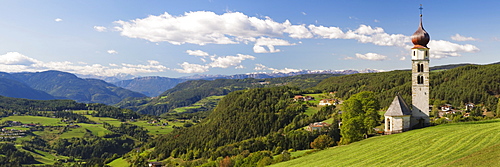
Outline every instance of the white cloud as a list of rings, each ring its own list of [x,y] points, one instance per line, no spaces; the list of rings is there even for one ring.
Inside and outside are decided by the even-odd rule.
[[[307,13],[305,12],[301,12],[302,15],[307,15]]]
[[[81,62],[73,63],[68,61],[52,62],[45,62],[34,59],[21,54],[17,52],[10,52],[0,56],[0,71],[9,72],[36,72],[50,70],[56,70],[78,74],[86,75],[107,76],[113,76],[124,73],[134,75],[148,73],[161,72],[168,69],[168,68],[162,65],[158,61],[150,60],[148,62],[148,64],[124,64],[119,65],[115,64],[109,64],[109,66],[105,66],[100,64],[96,64],[88,65],[87,63]]]
[[[374,22],[379,23],[377,22],[381,22],[379,20],[375,19]]]
[[[472,37],[466,37],[459,34],[455,34],[454,36],[451,36],[451,39],[457,41],[476,41],[479,40]]]
[[[295,44],[282,38],[305,39],[315,38],[332,39],[350,39],[355,40],[361,43],[369,43],[380,46],[393,46],[407,48],[411,48],[411,37],[400,34],[390,34],[385,32],[383,28],[379,27],[372,27],[368,25],[360,25],[357,29],[344,31],[338,27],[308,24],[294,25],[287,20],[282,23],[277,22],[268,17],[251,17],[239,12],[227,12],[220,15],[209,11],[195,11],[193,12],[187,12],[182,15],[176,16],[166,13],[159,15],[151,15],[147,17],[126,21],[114,21],[117,25],[114,29],[121,32],[121,35],[126,37],[144,39],[153,42],[168,42],[172,44],[179,45],[188,43],[200,45],[211,44],[234,44],[243,43],[245,44],[254,43],[253,50],[256,53],[268,53],[281,52],[274,46],[287,46]],[[439,57],[458,56],[462,52],[474,52],[480,50],[472,44],[462,45],[449,42],[436,42],[440,44],[432,44],[432,40],[429,45],[443,45],[447,49],[437,48],[432,48],[430,53],[434,52],[434,58]],[[454,40],[478,40],[471,37],[464,37],[458,34],[453,36]],[[354,17],[348,17],[351,19],[358,19]]]
[[[191,64],[187,62],[183,62],[185,63],[179,64],[182,68],[183,69],[173,69],[176,71],[182,73],[202,73],[208,71],[209,66],[206,66],[198,64]]]
[[[295,38],[301,39],[302,38],[312,38],[314,37],[312,33],[308,30],[305,24],[299,25],[292,25],[287,19],[283,24],[284,28],[283,32],[288,33],[290,37]]]
[[[262,37],[258,39],[257,40],[254,46],[254,52],[257,53],[273,53],[282,51],[274,48],[274,46],[287,46],[294,45],[296,44],[292,44],[287,41],[281,39],[271,38]],[[269,50],[267,50],[262,46],[266,46]]]
[[[138,19],[127,21],[115,21],[119,26],[116,30],[121,31],[121,35],[132,38],[139,38],[148,40],[152,42],[168,42],[177,45],[187,43],[202,45],[213,43],[214,44],[233,44],[246,41],[256,37],[265,36],[281,36],[284,28],[281,24],[274,21],[267,17],[265,20],[254,17],[250,17],[240,12],[231,12],[218,15],[213,12],[205,11],[197,11],[193,12],[188,12],[180,16],[173,16],[167,13],[156,16],[151,15],[143,19]]]
[[[115,50],[107,50],[107,53],[112,54],[117,54],[119,53]]]
[[[1,55],[0,56],[0,64],[3,65],[24,65],[28,66],[40,62],[32,58],[30,58],[17,52],[8,52],[7,54]]]
[[[277,69],[268,67],[262,64],[255,64],[255,66],[254,70],[259,71],[272,71],[272,73],[283,73],[298,72],[302,70],[296,69],[285,68],[283,69]]]
[[[387,58],[387,56],[382,55],[375,53],[370,53],[362,54],[356,53],[356,57],[360,59],[368,60],[379,61],[386,60]]]
[[[430,49],[430,57],[432,58],[441,59],[439,58],[454,57],[461,56],[460,52],[466,52],[471,53],[478,52],[480,49],[473,45],[469,44],[462,45],[442,40],[431,40],[428,45]]]
[[[402,56],[399,60],[403,61],[407,59],[406,58],[405,56]]]
[[[172,69],[175,71],[182,73],[201,73],[209,71],[210,68],[226,68],[233,67],[236,69],[240,69],[245,67],[241,64],[243,60],[250,59],[252,60],[256,58],[255,57],[250,55],[238,54],[236,55],[238,56],[219,56],[215,55],[209,56],[209,54],[200,50],[189,50],[185,51],[190,55],[197,56],[209,57],[209,63],[206,63],[208,59],[202,58],[201,59],[205,64],[194,64],[186,62],[179,64],[181,67],[181,69]]]
[[[199,50],[187,50],[186,53],[188,53],[190,55],[198,56],[202,57],[206,57],[210,55],[206,52]]]
[[[57,18],[53,21],[59,22],[64,21],[60,18]]]
[[[255,59],[255,57],[250,55],[237,54],[237,56],[227,56],[223,57],[211,58],[212,62],[207,66],[213,67],[226,68],[233,66],[238,66],[243,60],[248,59]]]
[[[93,27],[96,31],[101,32],[103,32],[107,30],[107,28],[102,26],[95,26]]]

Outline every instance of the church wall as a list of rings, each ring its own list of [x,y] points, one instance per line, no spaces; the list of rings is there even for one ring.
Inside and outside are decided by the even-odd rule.
[[[385,130],[386,134],[390,134],[399,133],[406,131],[410,129],[410,115],[406,115],[404,116],[385,116]]]

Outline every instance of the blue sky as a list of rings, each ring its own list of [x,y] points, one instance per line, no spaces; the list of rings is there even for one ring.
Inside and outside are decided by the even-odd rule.
[[[423,4],[423,15],[424,27],[431,36],[431,66],[459,63],[487,64],[499,61],[498,56],[500,40],[500,13],[497,8],[500,1],[413,1],[405,0],[381,1],[361,0],[329,1],[268,0],[238,1],[204,0],[187,1],[183,0],[99,1],[84,0],[76,1],[44,1],[36,0],[12,1],[0,0],[0,72],[30,72],[50,70],[57,70],[86,75],[107,76],[121,75],[178,77],[199,74],[222,74],[226,75],[259,72],[286,72],[305,69],[314,70],[376,69],[381,70],[408,69],[411,63],[409,57],[411,45],[410,36],[417,30],[419,21],[419,4]]]

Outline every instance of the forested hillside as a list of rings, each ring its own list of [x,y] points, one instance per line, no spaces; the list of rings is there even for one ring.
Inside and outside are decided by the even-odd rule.
[[[293,87],[304,88],[313,87],[323,79],[334,76],[338,76],[338,74],[311,74],[309,75],[302,75],[280,78],[258,79],[249,78],[245,79],[219,79],[211,81],[205,80],[191,80],[179,84],[173,88],[166,91],[156,98],[151,99],[149,98],[141,98],[127,99],[117,104],[116,106],[135,110],[141,113],[148,114],[158,115],[169,112],[176,108],[191,105],[206,97],[213,96],[226,95],[231,92],[239,90],[251,89],[252,88],[272,87],[285,85]]]
[[[59,71],[44,71],[46,72],[27,73],[29,72],[21,73],[0,73],[0,80],[3,84],[0,87],[1,93],[6,93],[0,95],[12,97],[18,97],[32,99],[70,99],[86,103],[94,103],[115,104],[126,98],[135,97],[145,97],[145,95],[135,92],[95,79],[85,79],[79,78],[73,74]],[[17,93],[9,92],[8,88],[16,88]],[[52,98],[45,96],[41,91],[45,92],[53,96]],[[33,93],[33,96],[24,96],[28,92]]]
[[[330,117],[335,113],[334,106],[326,107],[322,108],[319,112],[310,116],[305,115],[306,108],[306,104],[292,101],[294,94],[300,93],[299,89],[286,87],[274,87],[272,88],[262,88],[232,92],[227,95],[204,121],[192,127],[177,130],[155,140],[155,148],[151,155],[157,159],[174,158],[181,158],[187,161],[195,160],[201,158],[201,161],[187,162],[196,164],[203,163],[207,163],[208,158],[214,160],[221,157],[242,155],[239,163],[250,165],[255,162],[246,162],[242,159],[248,156],[249,152],[263,151],[267,156],[276,155],[289,148],[296,149],[306,149],[310,148],[309,144],[320,134],[331,133],[330,136],[338,136],[338,127],[334,126],[330,129],[322,131],[308,132],[301,128],[312,122],[317,121],[324,120]]]
[[[436,99],[446,101],[454,106],[464,106],[465,103],[473,103],[480,106],[484,106],[486,110],[495,111],[498,100],[498,95],[500,95],[500,64],[494,64],[490,65],[469,65],[442,71],[430,72],[430,92],[431,104]],[[392,99],[398,91],[408,103],[411,103],[411,71],[390,71],[390,72],[359,74],[348,75],[337,77],[332,77],[324,80],[315,87],[309,90],[313,92],[331,92],[335,91],[337,96],[346,99],[352,95],[364,91],[371,91],[375,92],[383,107],[388,107]]]

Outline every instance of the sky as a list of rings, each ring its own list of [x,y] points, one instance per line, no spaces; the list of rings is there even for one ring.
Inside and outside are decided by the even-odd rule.
[[[423,26],[432,38],[429,44],[432,66],[461,63],[489,64],[499,61],[500,43],[500,0],[469,1],[443,0],[436,1],[394,0],[255,0],[249,1],[215,0],[131,0],[127,1],[103,0],[0,0],[0,72],[34,72],[52,70],[105,77],[121,75],[179,77],[200,74],[220,74],[227,75],[253,73],[291,72],[301,70],[355,70],[372,69],[383,70],[410,69],[411,36],[418,28],[420,11],[419,6],[423,5]]]

